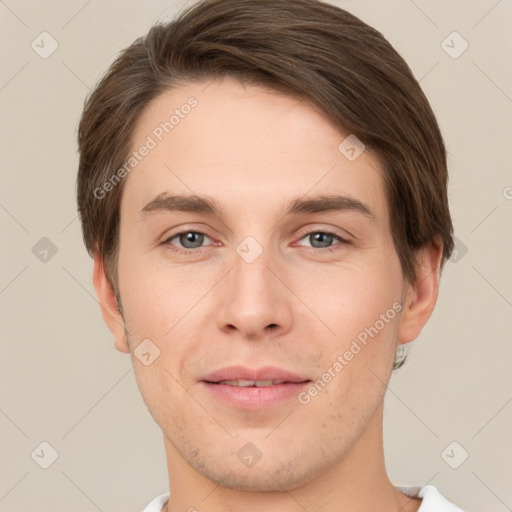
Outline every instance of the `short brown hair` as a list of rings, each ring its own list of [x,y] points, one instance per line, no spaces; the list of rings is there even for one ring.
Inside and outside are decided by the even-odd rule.
[[[107,275],[114,291],[118,292],[117,267],[122,181],[104,197],[98,198],[95,192],[123,166],[129,154],[134,127],[146,106],[165,90],[194,81],[227,76],[299,97],[319,108],[340,131],[354,135],[378,156],[384,171],[385,190],[390,214],[392,235],[405,278],[413,283],[417,267],[415,251],[438,237],[443,243],[442,266],[453,250],[453,229],[448,205],[446,149],[434,113],[409,67],[382,34],[345,10],[316,0],[203,0],[193,5],[168,24],[157,24],[120,54],[86,100],[78,131],[78,142],[80,157],[77,184],[78,206],[85,244],[90,255],[97,251],[103,259]]]

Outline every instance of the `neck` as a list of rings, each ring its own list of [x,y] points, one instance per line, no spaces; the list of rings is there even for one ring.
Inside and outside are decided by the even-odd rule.
[[[207,508],[209,512],[256,512],[275,509],[285,512],[321,511],[326,512],[367,512],[367,510],[378,510],[382,512],[416,512],[421,502],[419,498],[410,498],[396,490],[389,480],[385,469],[382,438],[382,423],[383,405],[381,404],[374,414],[366,429],[349,452],[326,470],[297,487],[280,491],[255,492],[224,487],[197,472],[186,463],[168,439],[164,438],[169,476],[170,499],[164,508],[164,512],[192,511]]]

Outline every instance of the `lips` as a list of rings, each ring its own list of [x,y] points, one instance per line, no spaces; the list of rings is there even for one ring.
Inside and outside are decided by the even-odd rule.
[[[253,369],[240,366],[230,366],[218,370],[203,377],[199,383],[209,399],[213,399],[218,402],[233,409],[248,410],[268,410],[276,407],[287,401],[294,400],[297,396],[311,381],[307,376],[296,374],[282,368],[269,366],[257,369]]]
[[[242,387],[266,387],[274,385],[283,384],[287,382],[279,380],[246,380],[240,379],[238,380],[228,380],[220,381],[218,384],[228,385]]]
[[[278,367],[268,366],[257,369],[253,369],[241,366],[229,366],[221,369],[207,375],[200,380],[210,383],[220,383],[230,385],[237,385],[245,387],[250,385],[260,387],[277,384],[294,383],[302,383],[310,380],[308,377],[299,375]]]

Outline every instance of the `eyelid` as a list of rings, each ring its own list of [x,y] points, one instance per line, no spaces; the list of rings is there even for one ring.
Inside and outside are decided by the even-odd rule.
[[[204,230],[199,229],[185,228],[173,233],[164,236],[161,243],[165,245],[171,245],[170,240],[175,238],[183,234],[190,233],[196,233],[202,235],[210,240],[214,243],[208,245],[218,245],[215,239],[211,236]],[[178,246],[176,246],[177,250],[194,251],[207,247],[207,245],[203,245],[202,246],[192,249],[187,248]]]
[[[352,234],[345,230],[341,230],[331,227],[324,227],[318,225],[307,227],[300,231],[299,238],[301,239],[308,235],[315,233],[322,233],[332,235],[340,239],[345,242],[349,243],[351,238],[355,238]]]
[[[158,238],[159,240],[164,241],[168,240],[169,238],[173,238],[178,235],[190,232],[198,233],[207,236],[211,239],[216,239],[213,235],[213,231],[209,227],[201,225],[193,224],[189,225],[185,224],[185,225],[176,226],[173,228],[167,228]]]
[[[332,236],[336,239],[338,239],[338,241],[332,245],[327,247],[320,248],[298,244],[298,247],[305,247],[310,250],[321,253],[329,253],[337,250],[344,246],[351,244],[351,241],[344,237],[343,237],[332,231],[319,229],[313,229],[300,237],[298,242],[311,235],[316,233],[320,233]]]

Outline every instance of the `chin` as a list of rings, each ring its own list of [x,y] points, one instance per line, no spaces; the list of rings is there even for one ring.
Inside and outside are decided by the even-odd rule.
[[[264,465],[261,461],[251,468],[243,468],[242,464],[231,465],[227,467],[222,467],[217,464],[213,466],[202,461],[187,461],[198,473],[221,486],[239,491],[252,492],[274,492],[291,491],[311,481],[321,469],[300,464],[296,460],[288,461],[284,464],[279,464],[268,461]]]
[[[284,490],[292,490],[300,486],[303,482],[299,481],[296,476],[288,474],[285,481],[271,473],[261,469],[256,472],[249,471],[246,475],[242,475],[233,470],[226,474],[221,473],[217,474],[205,474],[203,475],[217,484],[230,489],[247,492],[281,492]]]

